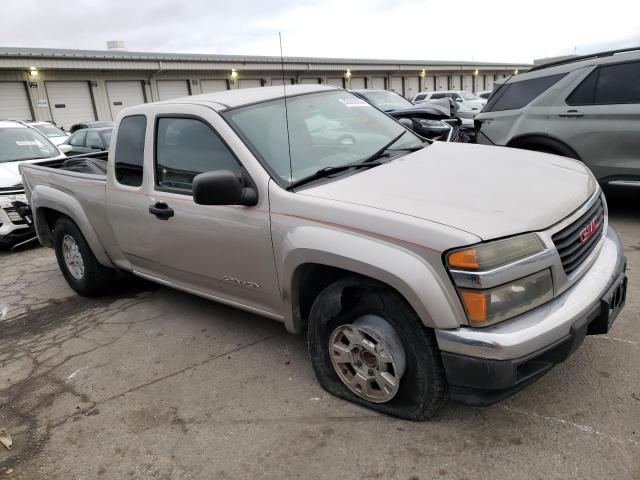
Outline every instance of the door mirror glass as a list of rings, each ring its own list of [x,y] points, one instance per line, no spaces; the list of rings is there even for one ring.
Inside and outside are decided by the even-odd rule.
[[[193,180],[192,188],[194,203],[204,205],[242,205],[251,206],[256,204],[258,199],[256,191],[250,187],[245,187],[242,180],[236,174],[229,170],[219,170],[201,173],[195,176]]]

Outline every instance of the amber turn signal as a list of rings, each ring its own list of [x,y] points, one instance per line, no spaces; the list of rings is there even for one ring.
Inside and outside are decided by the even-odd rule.
[[[475,247],[466,249],[455,251],[450,254],[447,259],[448,265],[452,268],[475,270],[479,267],[477,259],[477,252]]]

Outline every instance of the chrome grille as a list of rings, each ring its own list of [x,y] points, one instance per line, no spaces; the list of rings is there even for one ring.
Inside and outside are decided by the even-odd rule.
[[[604,208],[601,196],[597,198],[585,213],[569,225],[552,236],[553,241],[559,254],[564,270],[567,275],[571,275],[581,265],[596,246],[604,231]],[[596,232],[589,238],[585,241],[581,241],[581,234],[591,223],[595,218],[599,226]]]

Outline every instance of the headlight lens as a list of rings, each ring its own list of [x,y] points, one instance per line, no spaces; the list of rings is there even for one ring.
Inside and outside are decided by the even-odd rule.
[[[538,253],[542,251],[544,247],[537,235],[533,234],[522,235],[522,236],[505,239],[451,252],[447,257],[447,262],[450,268],[464,270],[480,271],[492,269]]]
[[[495,288],[483,290],[459,289],[460,297],[465,308],[469,320],[472,326],[485,326],[513,317],[547,302],[553,298],[553,285],[551,271],[547,269]]]

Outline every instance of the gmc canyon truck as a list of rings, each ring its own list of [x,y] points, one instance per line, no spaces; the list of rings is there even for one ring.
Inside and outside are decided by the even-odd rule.
[[[483,406],[511,395],[542,376],[577,349],[587,334],[605,334],[625,303],[626,263],[619,238],[608,224],[607,205],[597,181],[582,163],[550,154],[505,148],[427,141],[345,89],[319,86],[294,86],[280,87],[234,90],[137,106],[122,111],[117,120],[104,174],[90,167],[88,173],[24,164],[20,166],[40,243],[54,248],[62,274],[78,295],[97,295],[112,285],[116,269],[282,322],[290,333],[307,333],[310,358],[319,383],[332,394],[393,416],[414,420],[431,418],[446,399]]]

